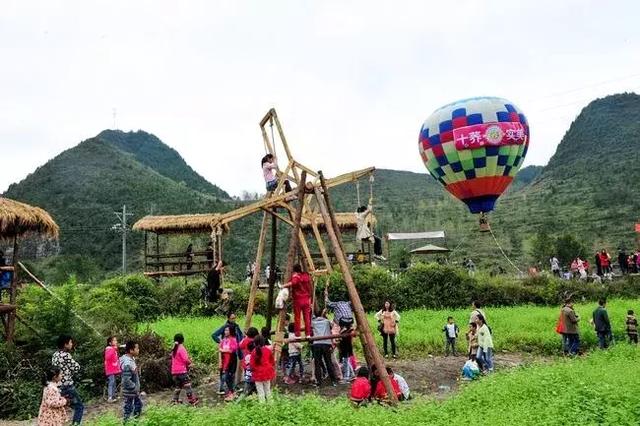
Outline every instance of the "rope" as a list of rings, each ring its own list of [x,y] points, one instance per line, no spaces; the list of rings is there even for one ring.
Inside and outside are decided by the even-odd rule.
[[[359,180],[356,180],[356,184],[357,200],[357,205],[358,209],[362,204],[361,203],[360,193],[360,189]]]
[[[492,236],[494,241],[502,254],[512,267],[517,270],[521,275],[523,273],[522,272],[511,260],[506,254],[500,245],[491,227],[489,227],[489,231]]]
[[[274,132],[273,125],[273,117],[270,118],[271,137],[271,141],[273,148],[274,152],[273,153],[275,157],[277,157],[276,152],[276,148]]]

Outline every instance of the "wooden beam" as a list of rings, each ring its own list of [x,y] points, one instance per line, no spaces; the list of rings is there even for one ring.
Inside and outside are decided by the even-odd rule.
[[[325,224],[332,224],[325,227],[332,245],[345,282],[349,293],[351,303],[353,307],[360,335],[362,346],[372,359],[380,377],[385,386],[388,395],[392,404],[397,404],[397,397],[393,389],[382,358],[378,350],[354,281],[350,271],[346,257],[335,230],[335,219],[325,202],[328,200],[326,188],[323,195],[317,186],[315,190],[316,199]],[[321,172],[319,172],[321,182],[323,178]]]
[[[325,247],[324,242],[320,233],[318,227],[313,218],[310,221],[313,233],[317,242],[321,255],[325,265],[325,270],[330,273],[333,269]]]
[[[286,223],[290,226],[293,226],[293,222],[289,219],[274,211],[265,207],[266,208],[262,208],[262,210],[268,213],[272,216],[281,220]]]
[[[261,272],[261,262],[264,249],[267,231],[269,214],[265,212],[263,217],[256,255],[254,274],[253,273],[250,292],[247,308],[245,319],[245,331],[251,327],[252,318],[254,311],[255,302],[258,289],[259,279]]]
[[[286,343],[305,342],[311,342],[321,340],[336,340],[341,339],[347,337],[353,337],[358,333],[353,332],[349,333],[338,334],[334,334],[323,336],[298,337],[286,339],[285,340]]]

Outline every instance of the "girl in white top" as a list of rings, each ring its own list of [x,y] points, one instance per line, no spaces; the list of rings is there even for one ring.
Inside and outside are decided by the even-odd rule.
[[[391,342],[391,349],[393,358],[396,358],[396,343],[395,338],[398,333],[398,324],[400,320],[400,315],[395,311],[392,303],[388,301],[385,301],[383,308],[375,314],[376,320],[380,323],[379,330],[383,338],[383,346],[385,357],[388,357],[388,348],[387,343],[389,339]]]

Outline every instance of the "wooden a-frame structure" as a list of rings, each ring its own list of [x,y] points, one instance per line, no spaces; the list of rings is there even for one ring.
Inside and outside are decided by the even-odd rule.
[[[279,167],[285,167],[277,172],[278,183],[275,189],[267,193],[264,199],[229,212],[205,215],[157,216],[143,218],[133,225],[133,230],[154,231],[153,224],[162,221],[171,223],[181,230],[189,229],[200,230],[204,224],[211,230],[215,259],[222,259],[223,249],[222,238],[232,222],[258,212],[263,212],[255,263],[255,272],[252,277],[244,327],[246,331],[251,325],[254,311],[262,260],[270,227],[271,231],[271,258],[268,299],[267,326],[270,330],[274,303],[275,269],[277,221],[281,221],[291,226],[292,230],[284,278],[285,282],[290,279],[293,264],[297,261],[299,251],[306,270],[315,278],[326,277],[334,270],[320,231],[322,227],[327,233],[333,252],[348,288],[350,298],[356,317],[358,332],[368,365],[375,365],[392,401],[397,400],[390,383],[382,358],[379,353],[352,277],[342,243],[341,233],[329,197],[329,189],[370,176],[376,169],[372,167],[325,179],[321,172],[317,172],[299,162],[293,157],[275,109],[270,109],[259,123],[263,140],[265,151],[277,158],[276,146],[280,145],[286,157],[286,165],[280,162]],[[321,265],[315,263],[304,232],[300,229],[302,220],[310,224],[313,236],[322,258]],[[285,309],[279,311],[275,342],[275,351],[278,356],[283,342]],[[190,229],[187,223],[198,223]],[[297,203],[289,201],[297,196]]]

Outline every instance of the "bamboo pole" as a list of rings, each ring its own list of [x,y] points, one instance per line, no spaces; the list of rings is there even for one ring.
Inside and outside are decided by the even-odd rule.
[[[293,218],[294,225],[290,237],[286,264],[283,278],[283,282],[287,283],[290,281],[299,243],[299,239],[300,227],[304,206],[306,175],[304,169],[301,174],[300,181],[298,187],[298,203],[296,211]],[[279,360],[280,354],[285,331],[284,328],[284,322],[286,314],[286,309],[282,308],[279,313],[276,331],[274,350],[275,354],[276,364]],[[306,329],[305,334],[310,333]]]
[[[14,267],[14,271],[12,275],[12,280],[10,290],[10,304],[14,306],[17,298],[18,270],[16,267],[18,260],[18,241],[17,236],[14,236],[13,247],[12,263]],[[15,331],[15,326],[17,311],[12,309],[7,315],[5,336],[7,342],[13,342],[14,335]]]
[[[347,262],[346,256],[341,246],[335,231],[335,218],[330,211],[324,202],[329,199],[326,188],[323,195],[318,188],[315,188],[315,195],[325,224],[330,224],[333,226],[325,226],[334,249],[335,254],[347,287],[356,318],[358,328],[360,332],[360,337],[363,348],[367,351],[377,370],[380,378],[384,384],[392,404],[397,404],[397,397],[391,383],[381,356],[378,350],[362,304]],[[319,172],[320,177],[322,182],[322,173]]]
[[[247,308],[245,319],[245,332],[251,326],[252,316],[253,316],[255,303],[261,271],[261,262],[264,249],[267,231],[269,214],[265,212],[263,218],[257,249],[254,273],[252,277],[251,288]]]
[[[266,327],[271,332],[271,326],[273,313],[274,293],[274,289],[276,277],[276,265],[277,243],[277,226],[278,222],[276,217],[272,217],[271,226],[270,266],[270,273],[268,279],[267,313],[266,322]]]

